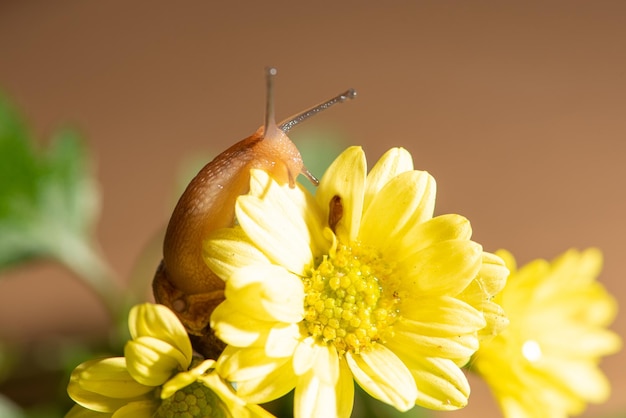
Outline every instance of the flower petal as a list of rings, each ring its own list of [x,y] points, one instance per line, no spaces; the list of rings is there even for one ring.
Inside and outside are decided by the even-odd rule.
[[[180,321],[174,313],[166,307],[158,304],[145,303],[143,304],[134,306],[129,313],[129,329],[133,339],[145,336],[156,338],[171,345],[180,351],[184,355],[185,361],[184,368],[187,368],[191,362],[192,356],[192,347],[187,333]]]
[[[159,405],[158,402],[151,400],[149,401],[144,401],[132,402],[124,406],[119,409],[113,414],[112,418],[150,418],[154,417]]]
[[[297,375],[302,375],[308,372],[315,373],[318,379],[326,383],[333,383],[337,381],[339,371],[338,367],[336,350],[334,346],[322,345],[316,343],[309,337],[304,340],[298,347],[294,355],[293,363],[295,371]]]
[[[432,218],[435,199],[435,180],[425,171],[408,171],[393,178],[375,195],[363,216],[358,238],[363,244],[377,248],[382,252],[406,235],[409,229],[416,223],[421,223]]]
[[[607,379],[594,362],[584,361],[573,362],[557,358],[552,358],[540,366],[546,371],[559,380],[562,385],[563,385],[577,397],[595,403],[601,403],[606,401],[610,393],[610,385]]]
[[[275,265],[262,265],[239,268],[226,284],[225,295],[234,308],[250,316],[262,321],[277,321],[287,323],[297,323],[303,319],[304,311],[304,286],[301,279],[283,268]]]
[[[289,197],[294,203],[295,208],[299,210],[298,216],[302,218],[306,224],[308,229],[310,239],[308,244],[314,257],[319,257],[328,253],[328,249],[332,241],[324,230],[328,228],[328,219],[324,214],[322,210],[318,205],[315,197],[310,193],[301,184],[295,184],[299,191],[289,193]]]
[[[88,409],[100,412],[111,413],[131,401],[149,399],[148,394],[153,391],[153,387],[143,385],[134,380],[126,368],[126,360],[122,357],[86,361],[75,368],[71,375],[67,390],[70,397],[77,403]]]
[[[218,361],[218,372],[222,376],[236,385],[236,394],[250,403],[258,404],[268,402],[284,395],[294,388],[296,380],[289,357],[278,359],[270,359],[263,356],[262,349],[241,349],[229,351],[228,346]]]
[[[413,170],[413,162],[411,154],[405,148],[391,148],[378,160],[367,176],[363,211],[366,212],[371,201],[388,182],[395,177],[405,172]]]
[[[608,381],[597,366],[600,357],[618,350],[621,344],[619,336],[606,328],[615,314],[615,301],[595,280],[601,265],[601,255],[595,248],[582,252],[570,249],[551,263],[544,260],[535,260],[516,270],[515,261],[512,255],[505,251],[497,251],[512,273],[504,289],[495,297],[510,318],[510,325],[494,338],[482,342],[470,365],[487,381],[506,414],[517,414],[521,416],[569,416],[581,413],[587,402],[603,402],[609,394]]]
[[[160,398],[164,399],[168,398],[178,391],[197,381],[202,376],[211,368],[216,364],[215,360],[208,359],[203,361],[192,369],[191,370],[179,373],[164,384],[161,388]]]
[[[217,367],[219,374],[227,380],[232,382],[236,382],[259,378],[268,374],[281,367],[286,363],[290,363],[290,356],[279,358],[268,357],[263,347],[259,348],[238,348],[227,346],[218,360]]]
[[[447,214],[433,218],[421,223],[414,223],[411,227],[407,229],[405,234],[398,236],[395,242],[391,242],[388,249],[382,253],[385,255],[391,257],[399,263],[419,251],[440,242],[452,240],[469,240],[472,234],[471,226],[469,222],[465,217],[455,214]]]
[[[315,361],[315,356],[317,352],[316,347],[317,345],[312,337],[307,337],[296,346],[293,357],[293,363],[294,373],[299,376],[304,374],[310,370],[313,366]]]
[[[481,302],[475,303],[468,301],[472,306],[482,314],[486,322],[486,326],[478,331],[479,342],[496,336],[508,327],[510,322],[503,308],[496,303],[490,300],[484,300]]]
[[[567,251],[552,262],[552,270],[553,280],[561,281],[563,285],[574,286],[586,286],[594,282],[596,277],[599,275],[602,268],[603,258],[602,254],[597,248],[590,248],[582,252],[571,249]]]
[[[339,377],[336,386],[337,402],[337,417],[350,417],[353,408],[354,400],[354,382],[352,373],[345,359],[346,358],[339,358]]]
[[[365,189],[367,168],[364,151],[359,147],[350,147],[343,152],[330,166],[322,178],[316,193],[316,198],[324,219],[328,222],[331,203],[335,197],[340,197],[343,210],[341,218],[335,227],[335,232],[340,241],[348,243],[355,240],[360,227]]]
[[[303,209],[298,206],[303,203],[301,198],[292,199],[290,195],[302,193],[300,188],[291,189],[288,185],[281,186],[262,170],[251,170],[251,189],[255,182],[263,185],[254,188],[263,190],[263,194],[259,196],[252,194],[240,196],[237,200],[236,209],[237,220],[245,232],[255,244],[273,263],[283,266],[295,274],[304,275],[306,268],[310,266],[313,260],[312,252],[310,246],[312,239],[307,223],[300,215]]]
[[[302,418],[311,417],[349,417],[352,409],[354,387],[351,375],[343,360],[340,360],[335,348],[331,346],[325,346],[315,345],[314,366],[298,378],[294,398],[294,415]]]
[[[541,347],[543,352],[562,359],[576,360],[585,361],[590,358],[603,356],[615,353],[621,348],[621,339],[612,331],[577,323],[568,324],[564,322],[558,333],[550,332],[550,329],[537,329],[536,334],[532,335],[535,339],[541,341]],[[576,344],[571,344],[571,341],[576,341]]]
[[[395,344],[392,349],[409,369],[416,383],[418,390],[416,403],[423,407],[438,410],[453,410],[461,408],[466,405],[470,392],[470,386],[462,370],[451,359],[428,357],[415,351],[413,346],[405,344]]]
[[[450,360],[438,358],[421,358],[413,355],[411,362],[407,357],[403,357],[409,367],[418,387],[420,388],[416,403],[421,406],[432,409],[439,410],[454,410],[464,407],[467,403],[470,392],[470,387],[466,377],[460,368]]]
[[[98,412],[88,409],[78,404],[73,406],[70,410],[65,416],[64,418],[110,418],[112,415],[112,413],[108,413]]]
[[[267,356],[275,358],[285,357],[293,355],[300,337],[300,332],[298,324],[287,324],[283,325],[275,325],[267,335],[267,338],[263,344]]]
[[[447,296],[432,298],[421,300],[420,303],[408,303],[401,306],[401,316],[398,321],[407,324],[424,335],[444,337],[453,337],[462,334],[470,334],[475,332],[485,326],[485,321],[480,312],[461,300]]]
[[[463,240],[454,240],[437,243],[414,254],[399,264],[398,271],[406,277],[407,290],[415,297],[422,298],[426,295],[439,295],[446,294],[454,296],[464,290],[474,278],[481,267],[482,247],[475,242]]]
[[[249,404],[246,402],[234,392],[231,385],[223,381],[217,373],[211,373],[201,378],[202,383],[213,391],[221,400],[226,406],[232,417],[241,418],[274,418],[274,416],[257,405]]]
[[[482,257],[482,265],[477,275],[472,283],[463,291],[459,297],[471,304],[478,303],[491,299],[500,292],[505,285],[509,272],[502,259],[494,254],[483,252]]]
[[[212,271],[224,280],[228,280],[237,269],[243,267],[248,266],[271,265],[270,261],[264,253],[253,244],[243,230],[239,227],[219,229],[211,233],[208,238],[203,244],[203,257],[206,263]]]
[[[229,300],[225,300],[216,307],[211,315],[210,327],[221,340],[228,344],[238,347],[244,347],[253,346],[261,344],[265,341],[266,336],[276,324],[275,322],[262,321],[255,318],[242,312]]]
[[[417,388],[414,380],[404,363],[391,351],[382,345],[378,343],[369,351],[358,354],[346,353],[347,363],[357,383],[370,395],[393,406],[400,411],[406,411],[414,407],[417,396]]]
[[[184,356],[178,349],[163,341],[153,337],[143,336],[126,343],[124,350],[128,371],[132,377],[140,383],[149,386],[158,386],[164,383],[168,380],[179,370],[186,370],[189,364]]]
[[[466,363],[479,347],[479,342],[475,332],[468,334],[462,334],[446,337],[423,334],[429,331],[426,326],[420,327],[422,324],[410,321],[403,321],[397,323],[394,329],[395,333],[393,340],[387,342],[388,347],[394,351],[398,351],[403,346],[411,346],[415,353],[425,357],[439,357],[453,360],[457,364],[462,365]]]

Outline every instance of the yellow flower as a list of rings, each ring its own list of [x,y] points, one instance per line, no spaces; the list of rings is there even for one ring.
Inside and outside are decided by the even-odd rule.
[[[320,182],[315,198],[302,187],[281,186],[261,170],[252,170],[250,194],[239,197],[236,205],[237,227],[215,231],[205,244],[205,259],[213,271],[226,280],[225,301],[214,310],[210,326],[228,346],[218,361],[218,372],[236,385],[238,396],[257,404],[281,397],[295,387],[295,413],[296,417],[331,416],[345,417],[351,414],[355,381],[374,397],[404,412],[416,404],[447,411],[465,406],[470,388],[461,369],[478,347],[478,332],[488,324],[478,305],[490,307],[490,334],[504,322],[489,300],[503,285],[508,272],[498,257],[483,252],[481,246],[470,240],[470,222],[458,215],[433,216],[436,183],[428,173],[414,170],[410,153],[398,148],[389,150],[367,175],[365,156],[360,147],[348,148],[330,167]]]
[[[67,417],[77,417],[102,416],[97,413],[106,413],[111,414],[115,412],[122,417],[127,412],[138,417],[151,417],[158,407],[154,387],[142,385],[134,380],[127,371],[126,360],[122,357],[117,357],[88,361],[81,364],[73,371],[68,386],[68,394],[78,405],[71,410]],[[94,412],[89,413],[83,409]]]
[[[609,383],[597,366],[600,357],[618,351],[621,344],[619,337],[606,328],[616,315],[616,302],[595,279],[601,270],[602,256],[598,250],[590,249],[582,252],[569,250],[551,263],[543,260],[535,260],[517,271],[512,255],[505,251],[497,252],[504,259],[512,273],[506,286],[496,299],[506,311],[511,324],[498,336],[481,344],[471,363],[471,367],[487,381],[507,418],[558,418],[581,413],[587,402],[602,403],[609,395]]]
[[[67,414],[68,418],[124,417],[143,418],[171,416],[172,411],[186,411],[189,417],[213,415],[223,417],[271,417],[271,415],[256,405],[249,405],[235,395],[232,389],[222,381],[214,370],[214,360],[193,361],[191,344],[183,326],[173,312],[163,305],[143,304],[132,307],[129,317],[129,326],[132,340],[126,343],[125,356],[87,361],[78,366],[72,373],[68,387],[68,394],[78,404]]]

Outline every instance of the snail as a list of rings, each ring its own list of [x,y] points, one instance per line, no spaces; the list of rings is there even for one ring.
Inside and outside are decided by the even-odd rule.
[[[276,124],[274,114],[273,86],[276,69],[270,68],[266,71],[267,87],[265,123],[253,134],[228,148],[203,167],[191,181],[177,203],[169,222],[163,245],[163,257],[153,280],[153,291],[156,302],[163,304],[175,312],[189,333],[195,350],[206,357],[216,358],[224,346],[213,334],[209,326],[210,315],[216,306],[224,300],[224,281],[209,269],[202,257],[203,240],[214,230],[234,225],[235,219],[235,205],[237,197],[249,191],[250,169],[261,169],[266,171],[279,183],[295,187],[296,177],[301,173],[316,185],[318,181],[305,167],[298,150],[286,133],[294,126],[328,107],[355,97],[357,92],[350,89],[283,122]]]

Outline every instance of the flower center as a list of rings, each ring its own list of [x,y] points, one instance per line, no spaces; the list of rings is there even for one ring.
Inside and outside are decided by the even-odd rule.
[[[355,353],[367,350],[374,344],[378,342],[384,343],[392,331],[392,325],[398,316],[399,294],[399,282],[394,276],[392,266],[384,262],[377,251],[354,242],[351,246],[339,244],[334,254],[326,255],[309,277],[303,279],[305,287],[305,315],[302,324],[308,334],[321,342],[335,345],[340,356],[348,351]]]
[[[155,417],[162,418],[189,417],[187,418],[202,417],[230,418],[232,416],[229,412],[228,408],[224,403],[212,390],[198,382],[195,382],[179,390],[170,397],[162,401],[160,406],[156,412]]]

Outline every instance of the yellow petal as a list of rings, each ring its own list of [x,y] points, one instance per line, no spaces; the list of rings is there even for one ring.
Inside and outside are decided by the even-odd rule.
[[[564,386],[577,397],[590,402],[601,403],[606,401],[610,393],[610,386],[608,380],[598,368],[594,362],[583,361],[575,362],[560,359],[554,357],[542,363],[541,368],[559,380],[559,384]]]
[[[268,356],[275,358],[291,356],[294,352],[298,343],[300,336],[299,324],[286,324],[284,325],[275,325],[267,335],[267,339],[264,343],[265,351]]]
[[[459,296],[459,298],[469,303],[473,306],[490,300],[502,290],[506,282],[509,272],[501,258],[487,252],[483,252],[482,257],[482,264],[478,273],[474,280]]]
[[[143,385],[134,380],[128,372],[125,359],[121,357],[93,360],[81,364],[75,368],[71,375],[67,390],[70,397],[77,403],[94,411],[111,413],[129,402],[144,399],[150,399],[146,396],[155,388]]]
[[[221,400],[226,406],[231,416],[238,418],[274,418],[274,416],[257,405],[249,404],[235,393],[231,386],[222,380],[218,374],[214,372],[202,377],[201,380],[203,384],[211,389]]]
[[[599,357],[615,353],[621,348],[621,341],[618,335],[611,331],[606,329],[589,326],[578,323],[572,323],[571,325],[561,324],[562,327],[557,334],[549,329],[543,329],[539,328],[533,336],[537,340],[541,341],[541,346],[543,351],[559,358],[566,359],[575,359],[584,360],[595,357]],[[576,344],[571,344],[570,341],[576,341]]]
[[[238,269],[226,284],[225,295],[233,307],[250,316],[263,321],[276,321],[288,323],[297,323],[303,319],[304,311],[304,286],[301,279],[283,268],[275,265],[261,265],[245,267]]]
[[[273,358],[268,356],[263,348],[235,348],[228,345],[220,357],[217,362],[217,368],[220,375],[229,381],[236,382],[257,379],[271,373],[278,368],[282,367],[286,363],[290,363],[291,357],[289,356],[281,358]]]
[[[400,411],[406,411],[414,407],[417,396],[417,388],[414,380],[404,363],[391,351],[382,345],[377,343],[370,351],[359,354],[346,353],[347,363],[357,383],[370,395],[393,406]]]
[[[552,263],[552,275],[555,279],[565,283],[569,286],[585,286],[595,281],[599,274],[602,268],[603,259],[602,254],[598,249],[590,248],[582,252],[571,249],[555,259]]]
[[[74,405],[70,410],[65,416],[65,418],[110,418],[112,415],[112,413],[107,413],[97,412],[86,408],[80,405]]]
[[[210,325],[220,339],[228,344],[239,347],[246,347],[262,344],[265,340],[265,335],[269,333],[275,322],[262,321],[255,318],[242,312],[227,299],[221,303],[216,307],[211,315]]]
[[[317,345],[312,337],[307,337],[297,345],[293,357],[293,363],[294,373],[299,376],[308,372],[313,366],[315,362],[315,357],[317,353]]]
[[[398,267],[398,271],[405,276],[406,289],[416,298],[422,298],[425,294],[434,295],[456,295],[466,288],[476,275],[481,267],[482,247],[471,241],[455,240],[437,243],[418,252],[405,259]]]
[[[243,195],[238,198],[236,206],[236,215],[239,223],[245,232],[255,244],[273,263],[283,266],[295,274],[304,275],[305,271],[312,263],[313,257],[310,245],[312,240],[309,228],[305,220],[300,214],[303,209],[299,207],[301,199],[291,199],[291,194],[303,192],[299,188],[290,189],[288,185],[280,186],[263,171],[253,169],[251,182],[263,183],[265,192],[260,198],[254,195]]]
[[[470,387],[464,374],[458,366],[454,364],[451,360],[438,358],[421,358],[414,356],[410,362],[404,357],[419,388],[419,392],[416,403],[421,406],[432,409],[439,410],[454,410],[464,407],[467,403],[470,392]]]
[[[293,207],[298,210],[298,216],[302,218],[307,226],[309,237],[310,238],[308,244],[314,257],[319,257],[327,253],[332,240],[327,235],[324,230],[328,224],[328,220],[323,213],[322,209],[318,205],[314,196],[300,184],[296,184],[297,189],[289,189],[288,197],[294,203]]]
[[[543,300],[536,298],[532,300],[534,306],[536,306],[538,311],[550,316],[553,322],[561,322],[566,321],[570,322],[574,325],[578,323],[588,326],[605,327],[609,325],[614,319],[617,313],[617,303],[613,297],[608,293],[600,283],[596,282],[583,287],[558,286],[554,289],[560,289],[560,292],[552,292],[543,296],[549,297],[550,304],[546,305]]]
[[[211,368],[216,364],[215,360],[208,359],[210,360],[205,360],[189,371],[179,373],[168,381],[162,386],[160,396],[162,400],[170,397],[176,392],[197,381]]]
[[[367,211],[368,206],[372,200],[383,187],[393,178],[405,172],[413,170],[413,162],[411,154],[405,148],[391,148],[381,157],[371,170],[367,176],[363,212]]]
[[[515,309],[516,302],[521,302],[520,297],[515,297],[515,294],[526,295],[535,294],[537,289],[546,285],[544,280],[550,271],[550,264],[546,260],[538,259],[523,266],[515,272],[515,275],[507,283],[505,288],[509,290],[503,293],[503,298],[508,298],[508,301],[502,301],[503,305],[507,305],[512,304],[511,308]],[[529,301],[527,298],[522,304],[522,309]],[[504,259],[507,264],[510,260]],[[507,293],[514,297],[509,298]],[[512,269],[507,265],[510,271],[514,271]],[[495,253],[500,256],[500,251]]]
[[[489,338],[495,337],[508,327],[510,322],[503,308],[495,302],[488,300],[483,300],[483,301],[475,303],[468,301],[474,308],[482,314],[486,322],[486,326],[479,330],[478,336],[480,341]]]
[[[186,358],[178,349],[163,341],[156,338],[144,336],[126,343],[124,351],[128,370],[132,377],[140,383],[149,386],[158,386],[164,383],[178,371],[187,369],[189,364]]]
[[[510,317],[510,325],[496,337],[483,342],[470,364],[489,384],[507,415],[550,417],[575,415],[582,412],[587,402],[603,402],[609,394],[609,383],[597,366],[600,356],[619,350],[621,344],[619,336],[605,328],[615,315],[615,301],[595,280],[601,266],[601,255],[597,249],[583,251],[569,250],[550,263],[544,260],[535,260],[516,270],[513,256],[505,251],[495,253],[502,257],[512,273],[504,289],[495,298]]]
[[[352,374],[345,358],[340,358],[339,366],[339,377],[336,385],[337,401],[337,417],[343,417],[347,418],[350,417],[353,408],[354,400],[354,382]]]
[[[502,249],[495,251],[495,255],[502,259],[504,261],[505,265],[510,272],[512,273],[517,271],[517,265],[516,261],[514,257],[509,251]]]
[[[229,350],[228,346],[218,361],[218,371],[221,376],[235,384],[237,395],[248,402],[257,404],[271,401],[284,395],[294,388],[296,379],[291,364],[290,357],[279,359],[271,359],[264,356],[261,349],[243,349]]]
[[[233,273],[238,269],[247,266],[256,266],[271,265],[270,261],[264,253],[253,244],[243,230],[240,227],[219,229],[211,233],[208,238],[203,244],[203,257],[206,263],[212,271],[224,280],[228,280]]]
[[[373,198],[362,219],[359,240],[366,245],[376,248],[383,252],[391,245],[406,235],[414,223],[421,223],[432,218],[435,199],[435,181],[426,171],[410,171],[401,174],[390,180]]]
[[[472,234],[471,226],[468,220],[461,215],[451,214],[447,214],[430,219],[422,223],[415,223],[408,229],[404,235],[398,236],[395,242],[390,243],[389,247],[383,254],[392,258],[400,262],[419,251],[440,242],[454,240],[469,240]]]
[[[482,314],[486,321],[486,326],[479,331],[479,339],[490,338],[500,333],[510,323],[505,312],[499,304],[495,303],[494,297],[500,293],[506,282],[509,272],[501,258],[493,254],[483,252],[482,259],[482,265],[478,274],[465,290],[459,294],[458,298],[469,304]]]
[[[458,299],[447,296],[432,298],[422,300],[418,303],[408,303],[401,307],[401,316],[398,320],[419,333],[426,335],[444,337],[452,337],[460,335],[473,333],[485,326],[485,321],[481,313],[466,303]]]
[[[152,418],[157,410],[159,405],[158,402],[152,401],[140,401],[138,402],[133,402],[126,405],[119,409],[113,414],[112,418]]]
[[[257,321],[249,316],[243,316],[236,311],[220,310],[217,315],[221,317],[223,313],[230,320],[242,319],[246,322],[240,326],[234,326],[229,323],[219,323],[219,326],[213,327],[217,334],[236,347],[264,348],[267,356],[275,358],[288,356],[292,355],[300,337],[300,332],[298,324]],[[262,332],[258,331],[262,328]]]
[[[331,165],[322,178],[316,193],[316,199],[325,220],[328,221],[331,201],[336,197],[340,197],[343,210],[343,214],[334,231],[341,242],[351,242],[356,239],[360,226],[365,189],[367,168],[364,151],[359,147],[350,147],[343,152]]]
[[[387,346],[394,351],[398,351],[403,346],[411,346],[415,353],[425,357],[438,357],[452,360],[457,364],[465,364],[476,351],[479,346],[479,342],[476,333],[456,335],[452,337],[445,337],[429,335],[425,335],[421,333],[427,331],[419,327],[419,324],[404,321],[397,324],[394,328],[395,335],[392,340],[387,341]]]
[[[191,362],[192,356],[192,349],[190,340],[184,327],[174,313],[165,306],[156,304],[146,303],[145,304],[137,305],[132,308],[129,314],[129,329],[133,339],[146,336],[155,338],[167,343],[177,349],[184,355],[185,360],[182,368],[187,368]]]
[[[418,389],[416,404],[430,409],[441,410],[452,410],[461,408],[466,405],[470,392],[470,386],[463,372],[456,363],[449,359],[428,357],[415,351],[413,346],[405,344],[397,344],[391,348],[401,359],[409,369]]]
[[[314,365],[305,373],[298,377],[294,398],[294,415],[298,417],[349,417],[352,408],[354,387],[351,374],[344,361],[340,360],[334,347],[315,345]]]

